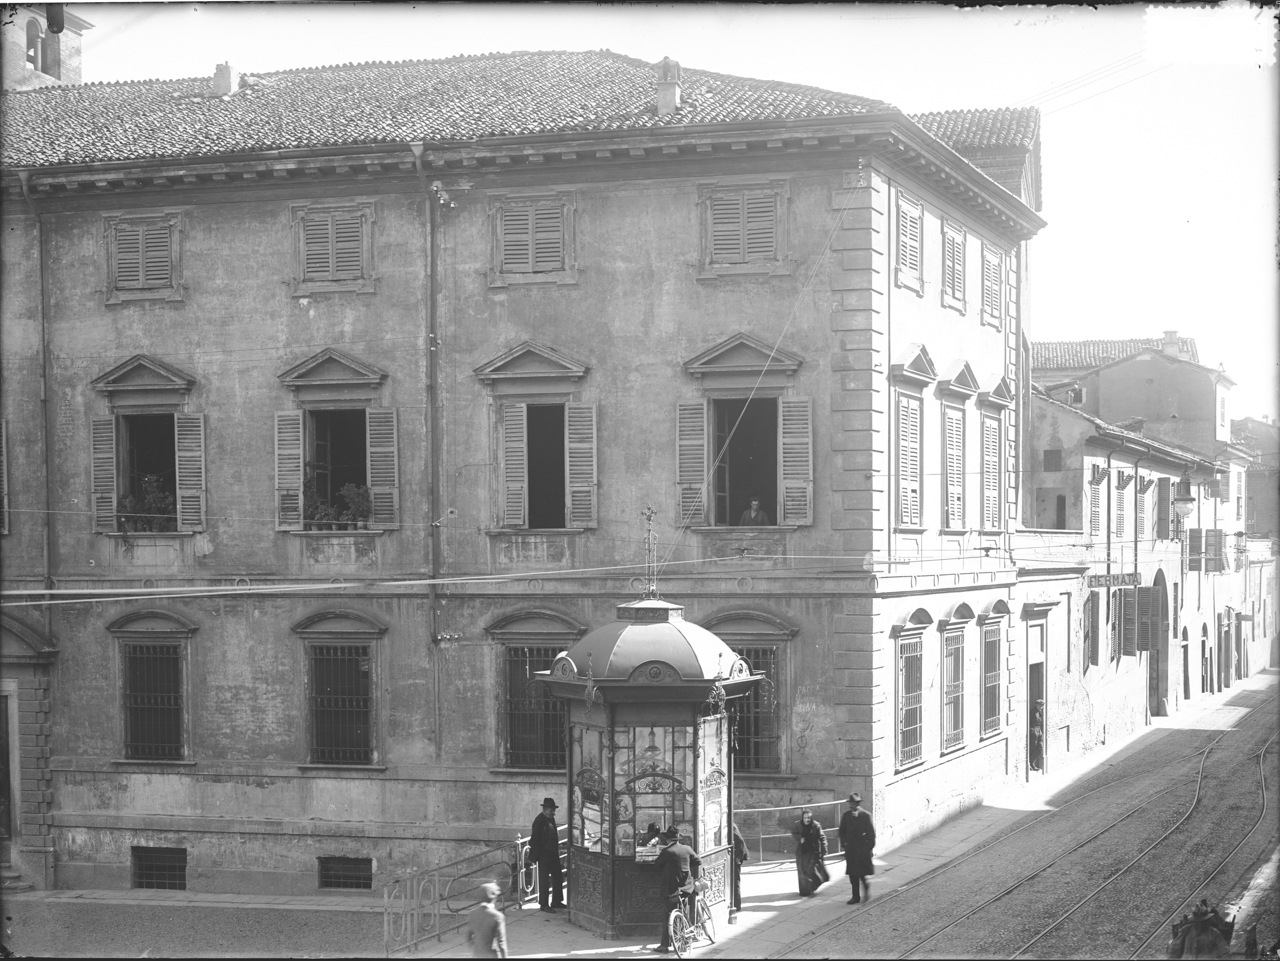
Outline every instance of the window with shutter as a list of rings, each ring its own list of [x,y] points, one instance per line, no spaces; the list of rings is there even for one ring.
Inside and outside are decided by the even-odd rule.
[[[704,210],[702,269],[699,279],[706,280],[737,274],[790,273],[790,266],[785,257],[785,212],[790,188],[785,180],[767,183],[728,187],[705,185],[700,187],[699,198]]]
[[[1000,421],[998,417],[984,414],[983,419],[983,530],[1002,530],[1001,494],[1003,487],[1003,474],[1000,453]]]
[[[1221,572],[1228,569],[1226,562],[1224,532],[1219,529],[1205,529],[1203,542],[1204,558],[1204,570],[1208,572]]]
[[[398,471],[398,413],[396,408],[366,408],[365,412],[366,448],[366,481],[372,506],[369,521],[373,529],[397,529],[400,525]]]
[[[1204,530],[1199,528],[1191,528],[1188,532],[1187,561],[1187,571],[1200,571],[1205,570],[1204,563]]]
[[[598,526],[597,489],[597,414],[595,405],[580,403],[551,404],[509,403],[502,406],[502,527],[536,530],[590,529]]]
[[[1164,540],[1170,539],[1171,533],[1170,517],[1173,512],[1172,507],[1172,479],[1167,477],[1157,479],[1156,512],[1156,528],[1155,535],[1157,539]]]
[[[1137,630],[1136,651],[1150,651],[1157,640],[1159,626],[1156,587],[1140,586],[1135,589]]]
[[[200,531],[206,528],[206,516],[205,419],[202,413],[195,414],[179,413],[174,415],[177,528],[182,531]]]
[[[500,271],[506,273],[540,273],[564,270],[564,209],[558,204],[533,206],[508,206],[500,209]]]
[[[594,404],[568,403],[565,410],[565,433],[568,527],[589,529],[597,527],[597,412]]]
[[[965,299],[965,232],[962,227],[944,222],[943,229],[943,254],[942,301],[944,307],[948,307],[964,313],[966,308]]]
[[[527,404],[516,403],[504,405],[502,409],[502,480],[503,484],[502,527],[523,528],[527,526],[528,480],[527,463],[526,414]]]
[[[898,485],[899,525],[909,527],[921,527],[921,399],[899,391],[898,401]]]
[[[0,534],[9,534],[9,507],[7,439],[8,433],[6,421],[0,419]]]
[[[779,524],[803,526],[813,524],[813,492],[812,409],[809,397],[785,397],[779,399],[779,463],[781,494],[779,501],[782,507]]]
[[[303,530],[303,493],[304,471],[303,422],[304,411],[280,411],[275,416],[276,530]]]
[[[1101,485],[1097,483],[1091,483],[1089,489],[1090,519],[1090,534],[1096,536],[1101,533]]]
[[[983,281],[982,322],[998,327],[1002,327],[1003,317],[1004,286],[1003,281],[1005,269],[1003,251],[983,244]]]
[[[998,622],[993,624],[989,623],[983,626],[983,645],[982,660],[983,682],[982,705],[982,725],[981,732],[983,736],[995,733],[1000,730],[1001,725],[1000,684],[1002,669],[1001,644],[1002,640],[1002,626]]]
[[[944,461],[945,475],[944,528],[961,531],[965,527],[964,514],[964,409],[947,406],[943,408],[945,456]]]
[[[1139,539],[1146,537],[1145,523],[1146,505],[1147,496],[1139,485],[1136,491],[1135,498],[1135,532]]]
[[[305,296],[327,292],[373,293],[376,289],[372,261],[372,237],[376,206],[371,202],[357,202],[349,204],[293,204],[291,210],[295,242],[295,273],[292,283],[293,296]]]
[[[1137,627],[1139,619],[1139,615],[1137,600],[1134,589],[1126,588],[1119,592],[1122,598],[1122,617],[1121,652],[1123,656],[1137,656]]]
[[[1086,661],[1086,665],[1098,666],[1100,662],[1100,614],[1101,600],[1099,592],[1095,590],[1090,592],[1086,600],[1083,620],[1086,633],[1086,643],[1088,654]]]
[[[944,676],[942,713],[943,717],[943,750],[948,750],[964,743],[963,707],[964,703],[964,631],[948,631],[944,636],[943,664]]]
[[[706,401],[679,401],[677,411],[677,472],[678,506],[677,525],[681,527],[698,526],[705,523],[706,492],[709,481],[707,474],[707,423],[708,417]]]
[[[106,303],[111,304],[129,301],[154,299],[181,300],[179,241],[181,229],[181,214],[170,210],[161,216],[108,215],[104,222],[107,251],[108,271]]]
[[[922,263],[923,208],[920,203],[898,193],[896,284],[923,294]]]
[[[1120,538],[1125,536],[1125,498],[1123,493],[1124,489],[1121,478],[1122,473],[1117,479],[1115,495],[1115,514],[1114,533],[1115,537]]]

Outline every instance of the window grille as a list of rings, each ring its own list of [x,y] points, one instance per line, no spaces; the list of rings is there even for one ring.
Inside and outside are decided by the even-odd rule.
[[[1001,715],[1000,704],[1001,648],[1002,632],[1000,623],[983,627],[983,669],[982,732],[984,736],[998,731],[1001,726],[1000,719]]]
[[[944,660],[945,678],[943,711],[944,721],[943,748],[948,749],[963,743],[964,737],[963,725],[964,659],[964,632],[947,632],[944,637]]]
[[[317,859],[319,867],[319,888],[372,890],[372,858],[332,857],[321,857]]]
[[[778,647],[734,647],[734,653],[746,659],[752,672],[764,672],[766,678],[749,693],[736,701],[736,742],[734,762],[735,771],[752,771],[777,772],[781,770],[780,738],[777,695],[781,681],[780,651]]]
[[[565,709],[562,701],[542,693],[536,695],[529,689],[536,672],[549,670],[561,648],[543,647],[506,646],[505,651],[506,689],[506,719],[507,737],[505,767],[562,769],[566,767],[565,728]]]
[[[922,757],[922,691],[921,638],[900,641],[899,655],[899,767],[919,761]]]
[[[132,872],[132,888],[179,890],[186,890],[187,849],[183,848],[166,848],[133,846],[131,850]]]
[[[133,759],[179,759],[183,756],[182,689],[181,651],[178,644],[129,644],[124,646],[125,757]]]
[[[310,648],[312,736],[310,761],[319,764],[371,764],[373,759],[372,740],[372,706],[369,645],[315,645]]]

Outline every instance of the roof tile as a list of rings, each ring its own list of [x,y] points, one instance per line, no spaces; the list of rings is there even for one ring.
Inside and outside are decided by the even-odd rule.
[[[1148,338],[1144,339],[1096,340],[1045,342],[1031,342],[1031,367],[1040,370],[1091,368],[1132,355],[1147,349],[1163,349],[1163,338]],[[1198,352],[1194,338],[1180,337],[1178,350],[1188,359],[1199,364]]]
[[[1031,149],[1039,132],[1040,112],[1036,107],[979,109],[934,112],[913,115],[911,119],[933,136],[945,142],[961,153],[968,149],[985,149],[1018,147]]]

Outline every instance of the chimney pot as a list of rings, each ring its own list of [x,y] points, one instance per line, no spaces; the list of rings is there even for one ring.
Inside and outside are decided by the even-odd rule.
[[[225,96],[235,91],[239,85],[238,73],[233,69],[229,63],[216,64],[213,85],[214,95]]]
[[[675,113],[680,106],[681,100],[680,81],[681,73],[680,66],[677,62],[665,57],[657,66],[658,86],[657,104],[659,117],[669,116]]]
[[[1182,354],[1179,349],[1179,339],[1177,330],[1165,330],[1163,338],[1163,352],[1171,356],[1178,357]]]

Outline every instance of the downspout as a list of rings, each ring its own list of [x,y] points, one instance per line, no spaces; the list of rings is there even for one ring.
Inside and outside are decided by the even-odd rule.
[[[1138,466],[1145,455],[1140,454],[1135,457],[1133,485],[1135,491],[1134,495],[1133,540],[1134,546],[1133,569],[1135,576],[1134,599],[1135,605],[1140,589],[1136,584],[1139,571],[1139,561],[1138,554],[1139,548],[1138,505],[1141,494],[1141,480],[1138,474]],[[1150,691],[1150,678],[1152,647],[1154,642],[1153,631],[1148,623],[1147,679],[1146,683],[1147,695],[1143,698],[1144,706],[1144,725],[1150,726],[1152,717]],[[1137,614],[1135,614],[1135,631],[1140,631]],[[1136,610],[1141,613],[1141,605]]]
[[[36,231],[36,249],[39,283],[38,314],[40,333],[40,394],[42,433],[42,453],[44,481],[43,540],[43,586],[47,591],[53,588],[51,569],[52,545],[51,525],[53,520],[51,490],[52,477],[50,440],[51,434],[48,393],[48,374],[47,287],[43,221],[30,192],[30,170],[18,170],[23,196],[35,221]],[[46,644],[52,644],[52,609],[47,603],[41,607]],[[45,595],[46,602],[52,598]]]
[[[438,486],[438,426],[436,422],[438,411],[436,392],[438,359],[436,303],[436,237],[437,225],[432,196],[428,188],[423,162],[426,146],[425,142],[408,144],[413,154],[420,189],[423,196],[427,231],[427,255],[428,265],[425,288],[425,319],[428,351],[426,376],[428,472],[429,478],[427,518],[431,516],[440,502]],[[437,587],[435,582],[438,576],[440,543],[438,521],[428,525],[428,632],[432,647],[434,723],[433,734],[435,757],[442,757],[441,660]]]
[[[1117,449],[1113,449],[1108,453],[1106,470],[1107,498],[1106,517],[1104,526],[1106,533],[1105,551],[1106,561],[1106,574],[1111,575],[1111,539],[1113,519],[1112,502],[1113,477],[1111,473],[1112,467],[1112,460]],[[1106,592],[1108,622],[1110,623],[1116,614],[1112,609],[1112,598],[1114,591],[1109,588]],[[1112,644],[1115,636],[1113,627]]]

